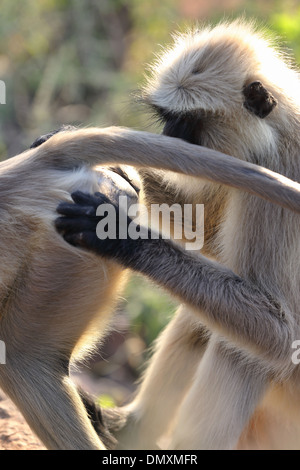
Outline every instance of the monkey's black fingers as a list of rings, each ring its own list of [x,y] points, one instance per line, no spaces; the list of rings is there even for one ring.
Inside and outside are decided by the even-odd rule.
[[[62,215],[74,217],[79,216],[85,216],[92,217],[96,215],[96,212],[94,207],[90,205],[89,206],[85,205],[81,205],[65,202],[61,202],[57,208],[57,212]]]
[[[103,193],[97,192],[93,195],[81,192],[82,191],[76,191],[71,194],[72,199],[75,203],[81,205],[88,206],[92,206],[96,208],[100,205],[103,204],[107,203],[111,203],[110,199],[106,197]]]
[[[75,203],[81,205],[92,206],[94,201],[93,196],[92,194],[86,193],[79,190],[76,191],[71,194],[71,196],[72,198]]]
[[[60,217],[55,220],[55,226],[58,232],[67,234],[77,233],[88,230],[96,232],[96,227],[98,222],[97,219],[92,219],[88,217]]]
[[[38,147],[44,143],[48,140],[53,136],[58,133],[62,131],[69,131],[74,130],[77,128],[76,127],[69,125],[63,125],[58,129],[54,130],[49,133],[43,135],[39,137],[34,141],[30,147],[30,148],[34,148]]]
[[[64,240],[71,245],[76,247],[87,248],[91,250],[96,247],[96,246],[98,239],[94,231],[83,231],[85,232],[73,233],[69,233],[64,235]]]
[[[111,203],[111,201],[105,194],[98,192],[96,192],[93,197],[102,204],[105,203]]]

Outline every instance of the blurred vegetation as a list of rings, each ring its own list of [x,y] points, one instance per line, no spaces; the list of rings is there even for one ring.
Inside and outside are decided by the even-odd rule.
[[[5,159],[25,149],[38,135],[64,124],[107,126],[113,124],[158,131],[145,112],[136,102],[134,97],[143,80],[146,66],[162,46],[170,42],[171,33],[194,22],[215,22],[225,17],[234,18],[241,15],[252,18],[278,35],[278,41],[293,50],[296,60],[300,64],[300,6],[298,1],[286,0],[197,0],[30,0],[23,2],[1,0],[0,21],[0,79],[6,83],[6,105],[0,106],[0,159]],[[92,363],[94,374],[102,377],[109,377],[118,384],[128,381],[130,385],[120,393],[120,386],[114,395],[111,391],[111,382],[99,389],[104,393],[102,402],[108,405],[122,401],[128,392],[133,390],[132,382],[138,377],[147,356],[146,351],[175,310],[175,304],[156,287],[135,276],[128,285],[125,297],[115,321],[117,333],[113,333],[107,340],[102,350]]]
[[[135,91],[143,73],[144,65],[148,61],[157,42],[165,42],[176,17],[174,3],[169,0],[162,2],[154,0],[150,3],[133,0],[50,0],[15,2],[8,0],[1,0],[0,29],[1,33],[0,48],[0,76],[7,86],[7,105],[1,109],[0,157],[5,158],[23,150],[38,135],[63,123],[82,125],[104,125],[115,124],[140,127],[141,113],[136,117],[136,112],[132,110],[130,97]]]

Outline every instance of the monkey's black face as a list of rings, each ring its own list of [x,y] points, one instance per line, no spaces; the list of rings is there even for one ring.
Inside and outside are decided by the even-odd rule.
[[[167,136],[172,137],[180,138],[192,144],[201,145],[201,131],[203,127],[203,117],[200,112],[194,112],[178,114],[170,112],[168,112],[161,108],[156,108],[156,112],[158,113],[160,119],[164,125],[162,134]]]
[[[165,110],[166,109],[157,106],[153,106],[155,112],[159,117],[160,121],[164,124],[163,135],[180,138],[192,144],[201,145],[203,144],[203,133],[205,130],[205,122],[208,121],[208,114],[200,111],[196,111],[177,113]],[[259,81],[255,81],[244,87],[242,91],[244,100],[243,105],[248,111],[256,117],[263,119],[267,117],[277,105],[277,101],[269,91]]]

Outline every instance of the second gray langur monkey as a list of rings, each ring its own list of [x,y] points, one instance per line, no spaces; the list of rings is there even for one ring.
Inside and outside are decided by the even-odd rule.
[[[66,216],[58,219],[57,226],[69,243],[89,250],[144,274],[167,289],[184,304],[158,341],[155,353],[134,401],[122,410],[126,423],[117,435],[120,447],[135,448],[154,448],[162,435],[170,431],[170,449],[230,449],[242,447],[300,448],[300,368],[292,362],[293,342],[300,338],[300,269],[299,215],[246,193],[218,184],[213,184],[162,171],[145,171],[143,180],[145,192],[149,202],[153,201],[153,188],[159,191],[154,200],[164,202],[167,195],[183,202],[204,203],[206,207],[206,243],[202,254],[192,255],[170,241],[145,239],[131,240],[99,240],[96,235],[96,207],[107,200],[104,196],[81,195],[76,205],[62,204],[58,211]],[[300,182],[300,76],[267,41],[249,25],[235,22],[177,36],[173,47],[163,54],[153,69],[153,76],[144,92],[144,101],[157,111],[164,124],[164,135],[182,138],[194,144],[208,147],[266,167]],[[265,299],[258,298],[264,292]]]

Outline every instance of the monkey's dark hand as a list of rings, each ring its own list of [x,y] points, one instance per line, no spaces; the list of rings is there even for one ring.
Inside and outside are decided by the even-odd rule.
[[[137,250],[140,239],[132,240],[127,236],[129,224],[134,223],[124,211],[122,214],[118,205],[103,194],[99,193],[92,195],[76,191],[71,196],[75,204],[66,202],[61,203],[57,208],[57,212],[63,216],[56,219],[55,224],[57,230],[69,244],[92,251],[97,254],[105,257],[114,258],[128,265],[131,257],[137,254]],[[107,222],[111,230],[106,233],[102,230],[97,230],[98,223],[110,215],[114,218]],[[109,212],[105,215],[97,215],[97,209],[104,204],[109,204]],[[123,235],[121,240],[120,236],[121,230]]]
[[[63,131],[67,131],[76,130],[76,127],[69,125],[64,125],[57,129],[52,131],[46,134],[40,136],[31,144],[30,148],[36,148],[38,147],[47,141],[53,136],[58,133]]]

